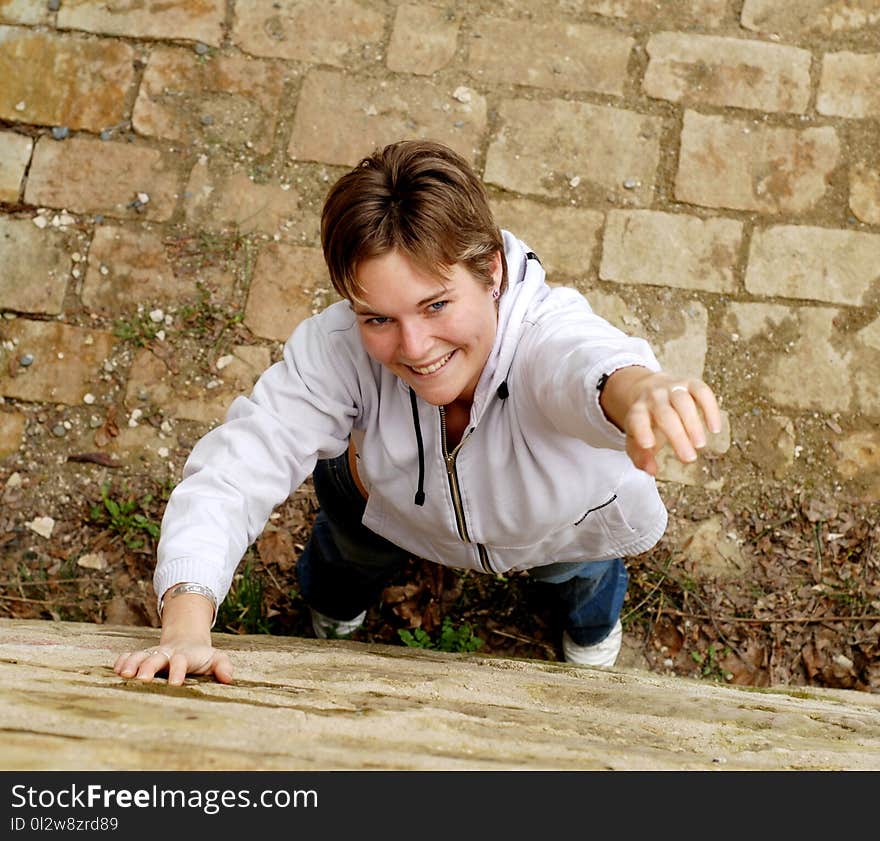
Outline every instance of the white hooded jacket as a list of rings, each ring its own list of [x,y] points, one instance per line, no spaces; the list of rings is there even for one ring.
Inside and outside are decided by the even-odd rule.
[[[496,340],[476,388],[469,423],[456,449],[447,451],[442,409],[416,398],[405,383],[367,355],[361,342],[357,320],[348,302],[339,302],[301,323],[284,346],[283,358],[260,377],[250,395],[233,400],[225,421],[198,441],[185,465],[183,479],[170,496],[163,519],[154,586],[159,597],[174,583],[187,580],[209,586],[222,602],[244,552],[262,531],[270,515],[311,473],[318,459],[342,455],[351,437],[357,442],[359,476],[370,492],[363,524],[414,555],[452,567],[500,573],[553,563],[601,560],[641,553],[656,544],[666,528],[667,514],[652,477],[636,468],[624,451],[625,437],[601,411],[597,386],[602,375],[633,364],[661,370],[646,341],[629,337],[592,312],[585,298],[573,289],[547,286],[543,267],[524,243],[504,231],[509,286],[500,300]]]

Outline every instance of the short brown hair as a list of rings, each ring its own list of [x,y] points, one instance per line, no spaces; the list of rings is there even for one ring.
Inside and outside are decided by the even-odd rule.
[[[462,264],[480,281],[491,286],[495,254],[500,252],[502,265],[501,292],[506,287],[507,271],[502,235],[492,215],[484,185],[465,159],[443,144],[426,140],[406,140],[391,144],[367,157],[335,183],[329,192],[323,208],[321,223],[322,248],[333,286],[342,297],[354,302],[361,296],[356,274],[360,262],[396,250],[404,254],[423,270],[442,274],[457,262]]]

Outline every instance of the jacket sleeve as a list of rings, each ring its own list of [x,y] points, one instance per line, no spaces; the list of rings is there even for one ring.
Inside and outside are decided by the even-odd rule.
[[[259,536],[273,509],[287,498],[311,473],[318,458],[334,457],[344,451],[360,404],[358,366],[345,339],[345,330],[327,330],[319,316],[302,322],[283,348],[283,358],[261,375],[250,395],[235,398],[223,423],[198,440],[185,464],[182,479],[170,496],[163,516],[153,588],[159,598],[176,581],[191,581],[208,585],[222,602],[228,591],[236,568],[248,546]]]
[[[598,385],[603,374],[609,375],[620,368],[636,365],[658,372],[661,367],[648,343],[642,339],[629,336],[593,312],[584,298],[576,290],[557,288],[532,322],[517,355],[525,387],[535,406],[559,433],[577,438],[592,446],[621,450],[625,449],[625,436],[605,415],[600,405]]]

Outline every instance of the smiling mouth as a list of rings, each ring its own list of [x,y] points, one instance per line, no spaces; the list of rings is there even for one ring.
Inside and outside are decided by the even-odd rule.
[[[444,367],[455,351],[451,351],[437,361],[427,366],[422,367],[408,366],[411,370],[420,375],[427,375],[432,374]]]

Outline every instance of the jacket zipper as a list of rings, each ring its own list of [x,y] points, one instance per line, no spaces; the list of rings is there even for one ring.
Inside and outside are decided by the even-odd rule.
[[[450,454],[448,450],[445,408],[440,406],[441,435],[442,451],[455,513],[459,536],[464,542],[472,543],[468,532],[461,500],[460,490],[455,465],[456,457],[462,445],[470,433],[463,435],[461,440]],[[480,543],[476,544],[481,566],[485,572],[490,574],[495,573],[489,562],[488,555],[484,546]]]

